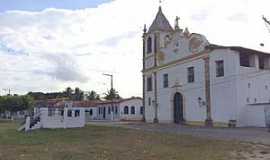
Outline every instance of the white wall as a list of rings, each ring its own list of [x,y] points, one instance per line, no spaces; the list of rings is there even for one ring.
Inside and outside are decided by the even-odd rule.
[[[66,108],[66,110],[72,110],[72,117],[64,117],[66,118],[65,121],[66,128],[73,128],[84,127],[85,125],[85,109],[83,108],[74,108],[70,109]],[[80,115],[79,117],[75,117],[75,110],[80,110]]]
[[[228,49],[217,49],[210,53],[210,75],[211,93],[212,117],[213,121],[218,122],[228,123],[230,119],[231,120],[236,120],[237,106],[237,81],[239,61],[239,57],[237,53]],[[216,77],[216,61],[218,61],[219,60],[223,60],[224,62],[224,77]]]
[[[265,127],[266,125],[265,119],[265,115],[264,108],[268,106],[269,107],[270,105],[248,105],[244,107],[243,108],[241,112],[241,120],[239,126],[243,126],[260,127]]]
[[[173,122],[173,98],[175,93],[177,92],[181,93],[184,97],[184,118],[189,121],[204,121],[206,118],[206,109],[199,106],[198,101],[198,96],[205,100],[204,85],[204,61],[202,60],[198,60],[179,65],[171,66],[169,68],[163,69],[157,72],[157,91],[158,101],[157,99],[158,107],[158,120],[162,123],[168,123]],[[200,37],[205,43],[208,43],[204,36],[194,34],[189,37],[185,36],[182,32],[167,33],[161,32],[160,35],[160,50],[163,55],[163,60],[158,60],[156,65],[161,65],[169,63],[183,58],[189,56],[193,55],[190,50],[190,46],[189,41],[194,36]],[[154,95],[154,77],[151,72],[149,73],[145,73],[145,114],[146,122],[153,122],[154,117],[155,113],[155,105],[152,103],[155,98]],[[195,82],[191,84],[187,84],[187,67],[195,66]],[[169,88],[163,88],[163,74],[169,74]],[[153,91],[147,91],[147,77],[152,76]],[[145,59],[145,63],[146,69],[153,65],[154,59],[153,57]],[[170,35],[170,39],[169,43],[165,44],[166,35]],[[179,83],[182,87],[172,87]],[[149,106],[149,97],[151,99],[151,103]],[[149,55],[146,54],[146,57],[151,56],[151,54]],[[147,43],[145,46],[147,47]]]
[[[88,112],[85,112],[85,116],[86,122],[92,121],[93,120],[97,120],[98,118],[98,108],[96,107],[89,107],[85,108],[86,109],[84,110]],[[90,115],[90,110],[92,110],[92,115]]]
[[[164,54],[164,64],[180,59],[187,56],[192,55],[189,50],[189,38],[184,37],[182,33],[175,33],[172,37],[172,39],[169,44],[168,44],[166,48],[161,48],[161,51],[166,54]],[[180,46],[176,46],[176,43],[180,44],[178,45]]]
[[[122,102],[118,102],[113,104],[114,107],[115,109],[117,107],[117,114],[114,108],[114,110],[114,113],[111,109],[111,113],[109,115],[109,108],[111,108],[112,108],[112,104],[108,103],[100,104],[96,107],[95,106],[96,110],[97,120],[117,121],[124,120],[142,120],[143,116],[144,115],[140,114],[140,108],[142,105],[142,99],[132,99],[128,100],[123,100]],[[127,106],[129,107],[129,114],[124,114],[124,107]],[[131,105],[135,107],[135,114],[130,114],[131,109]],[[105,109],[105,120],[103,116],[104,111],[104,107]],[[99,112],[99,107],[101,110],[100,115]]]
[[[205,102],[205,88],[204,63],[205,63],[203,59],[197,60],[174,66],[158,71],[157,75],[158,97],[158,118],[161,123],[166,123],[173,122],[173,97],[176,92],[182,93],[184,100],[184,119],[187,121],[202,121],[202,122],[206,120],[206,106],[200,106],[198,100],[199,96]],[[236,119],[237,101],[237,91],[236,87],[237,81],[237,76],[239,61],[237,53],[233,51],[225,49],[214,50],[210,55],[210,77],[211,95],[212,117],[215,122],[221,122],[228,123],[229,120]],[[146,103],[146,118],[147,122],[152,122],[154,117],[154,106],[148,106],[148,99],[150,96],[153,100],[155,98],[153,92],[146,92]],[[216,77],[216,60],[224,60],[224,77]],[[191,83],[187,82],[187,67],[194,67],[195,71],[195,82]],[[163,74],[169,74],[169,88],[163,88]],[[173,87],[178,84],[181,87]]]
[[[142,99],[130,99],[132,100],[128,100],[121,102],[119,106],[120,106],[120,120],[132,120],[139,121],[143,119],[143,114],[140,113],[140,109],[143,105],[142,104]],[[129,114],[124,114],[124,107],[127,106],[128,106],[129,110]],[[135,108],[135,114],[131,114],[131,107],[134,106]]]
[[[64,111],[64,116],[62,116],[56,113],[56,114],[52,116],[48,116],[48,108],[42,108],[40,109],[41,115],[41,127],[44,128],[72,128],[83,127],[85,124],[85,112],[84,108],[64,108],[65,112]],[[75,110],[80,110],[80,115],[79,117],[75,117]],[[67,111],[69,110],[72,110],[72,117],[68,117],[67,115]]]
[[[270,70],[259,70],[255,71],[251,68],[249,72],[241,72],[241,73],[238,80],[238,113],[238,125],[241,126],[253,126],[258,123],[258,126],[265,126],[265,123],[263,123],[264,117],[265,116],[263,111],[264,105],[260,104],[270,105]]]
[[[206,119],[205,109],[200,107],[198,103],[198,97],[204,98],[204,75],[203,77],[204,70],[203,65],[204,67],[204,60],[197,60],[192,62],[172,67],[162,70],[157,74],[158,84],[158,118],[160,122],[164,123],[173,122],[173,118],[174,113],[173,108],[173,99],[176,92],[182,93],[184,100],[184,116],[185,120],[190,121],[202,121]],[[195,80],[192,84],[187,82],[187,68],[194,66],[195,76]],[[169,88],[163,88],[163,75],[168,73],[169,79]],[[175,85],[181,85],[181,87],[175,87]]]
[[[97,119],[100,120],[115,121],[119,120],[119,105],[118,103],[114,103],[113,105],[111,103],[108,103],[104,104],[99,104],[97,107]],[[112,111],[112,110],[112,106],[115,108],[117,108],[117,113]],[[104,111],[104,107],[105,109],[105,118],[103,117]],[[101,112],[99,115],[99,108],[101,108]],[[111,108],[110,110],[111,110],[110,114],[109,112],[109,108]]]

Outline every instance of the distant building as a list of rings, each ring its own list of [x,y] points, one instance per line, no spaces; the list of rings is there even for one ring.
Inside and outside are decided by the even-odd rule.
[[[0,113],[0,118],[10,119],[14,120],[18,120],[25,119],[26,116],[30,114],[29,111],[25,110],[21,111],[13,112],[12,113],[9,111],[5,111],[4,113]]]
[[[44,128],[76,128],[85,126],[86,122],[98,120],[107,121],[139,121],[143,120],[144,109],[142,105],[142,98],[134,97],[131,98],[118,100],[108,101],[102,101],[98,100],[92,101],[70,101],[63,99],[55,99],[40,101],[36,101],[34,110],[34,114],[29,121],[28,126],[29,130],[33,129]],[[24,129],[26,125],[25,125],[20,128],[20,130]]]
[[[89,115],[86,116],[86,119],[91,120],[98,120],[117,121],[142,121],[143,119],[144,112],[144,108],[142,104],[142,98],[134,97],[132,98],[125,99],[110,101],[102,101],[98,103],[96,103],[96,105],[89,108]]]
[[[37,119],[36,123],[38,126],[38,128],[75,128],[84,127],[85,125],[85,108],[81,107],[78,107],[74,106],[72,101],[68,101],[59,99],[54,99],[56,100],[49,100],[44,102],[46,103],[42,104],[39,104],[35,109],[35,113],[33,119],[33,120]],[[32,124],[33,127],[35,127],[35,124]]]
[[[176,18],[175,25],[173,28],[167,19],[164,15],[160,7],[155,19],[149,29],[144,28],[143,41],[144,46],[143,59],[143,97],[145,109],[145,117],[147,122],[175,123],[198,122],[204,122],[207,126],[212,126],[214,121],[226,124],[234,123],[238,126],[265,126],[265,115],[264,110],[270,106],[270,54],[263,52],[241,47],[232,46],[228,47],[211,44],[203,35],[195,33],[190,33],[188,29],[181,29],[178,24],[179,18]]]

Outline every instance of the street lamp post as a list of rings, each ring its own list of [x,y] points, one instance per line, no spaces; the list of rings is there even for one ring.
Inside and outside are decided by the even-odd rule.
[[[111,79],[111,89],[113,89],[113,75],[111,74],[102,74],[105,76],[109,76]]]
[[[7,88],[2,89],[6,92],[8,92],[8,96],[9,94],[10,96],[11,90],[10,88],[5,89]]]
[[[114,121],[114,117],[115,109],[113,103],[113,98],[112,96],[111,105],[111,109],[110,109],[112,112],[112,118]],[[113,91],[113,75],[111,74],[107,74],[103,73],[104,76],[107,76],[111,78],[111,91]],[[114,108],[114,109],[113,110],[113,108]]]

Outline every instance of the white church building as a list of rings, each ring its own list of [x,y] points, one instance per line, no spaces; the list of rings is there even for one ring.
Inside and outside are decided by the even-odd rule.
[[[162,12],[161,6],[154,21],[147,31],[145,26],[143,37],[143,45],[144,49],[143,56],[143,101],[145,108],[145,122],[173,123],[202,122],[211,127],[214,123],[219,123],[230,124],[238,126],[254,126],[265,127],[265,114],[270,107],[270,54],[256,50],[235,46],[225,46],[215,45],[208,42],[205,36],[195,33],[190,33],[187,28],[183,30],[178,25],[179,17],[177,17],[173,28]]]

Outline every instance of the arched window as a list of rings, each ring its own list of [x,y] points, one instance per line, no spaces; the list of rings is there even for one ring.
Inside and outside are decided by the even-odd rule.
[[[115,114],[118,114],[118,108],[119,107],[115,106]]]
[[[111,107],[108,107],[108,114],[111,114]]]
[[[72,110],[68,110],[67,115],[68,117],[72,117]]]
[[[75,117],[79,117],[80,115],[80,110],[75,110]]]
[[[147,53],[152,53],[152,38],[150,36],[147,40]]]
[[[135,114],[135,107],[133,105],[131,108],[131,114]]]
[[[129,114],[129,110],[128,106],[125,106],[124,109],[124,114]]]

